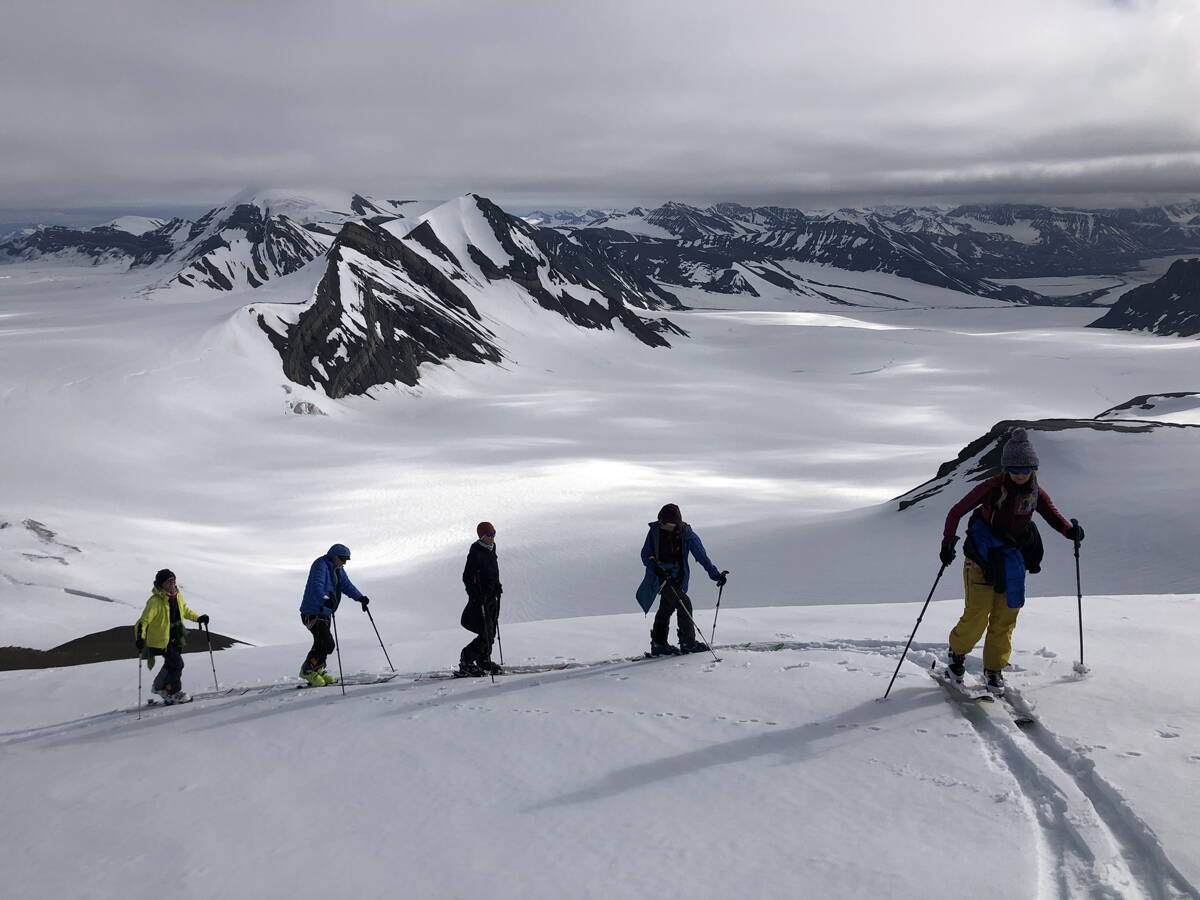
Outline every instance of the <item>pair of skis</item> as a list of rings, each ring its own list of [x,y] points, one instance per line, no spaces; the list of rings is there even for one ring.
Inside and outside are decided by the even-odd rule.
[[[945,688],[948,694],[961,704],[980,705],[990,710],[997,709],[1002,710],[1009,715],[1018,727],[1027,728],[1036,725],[1037,719],[1028,703],[1017,693],[1011,689],[995,692],[982,683],[969,683],[956,677],[948,668],[935,662],[929,670],[931,677]]]

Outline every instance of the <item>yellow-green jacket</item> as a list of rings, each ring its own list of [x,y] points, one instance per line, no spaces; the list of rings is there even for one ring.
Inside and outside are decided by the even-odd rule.
[[[146,604],[142,614],[135,624],[135,638],[144,638],[147,647],[162,649],[166,647],[170,639],[170,611],[168,595],[161,588],[154,588]],[[186,605],[181,592],[178,592],[177,599],[181,618],[197,622],[199,615]]]

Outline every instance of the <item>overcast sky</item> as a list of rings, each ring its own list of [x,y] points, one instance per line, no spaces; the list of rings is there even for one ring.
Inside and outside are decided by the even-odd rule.
[[[663,0],[575,0],[260,2],[146,0],[40,0],[8,6],[0,36],[0,221],[55,208],[214,206],[245,187],[331,187],[396,198],[439,199],[475,190],[510,206],[734,201],[812,206],[932,200],[1044,200],[1085,206],[1200,195],[1200,4],[1195,0]]]

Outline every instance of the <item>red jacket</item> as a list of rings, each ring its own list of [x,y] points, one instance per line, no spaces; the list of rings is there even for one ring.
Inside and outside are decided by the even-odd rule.
[[[1024,513],[1015,508],[1015,501],[1021,494],[1010,486],[1004,506],[998,506],[1004,475],[1000,473],[979,484],[950,509],[946,518],[943,536],[943,544],[953,538],[962,515],[978,506],[983,517],[998,537],[1020,538],[1028,529],[1033,513]],[[1069,521],[1057,510],[1047,492],[1039,486],[1036,510],[1050,526],[1065,536],[1072,527]]]

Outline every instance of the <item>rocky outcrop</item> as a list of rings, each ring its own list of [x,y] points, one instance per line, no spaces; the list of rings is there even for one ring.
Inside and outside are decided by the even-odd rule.
[[[420,365],[455,360],[498,363],[503,357],[468,296],[443,273],[383,227],[367,222],[345,224],[328,255],[327,268],[312,300],[293,322],[261,312],[257,320],[282,358],[285,376],[294,383],[320,389],[334,399],[353,394],[368,395],[373,387],[396,383],[417,385]]]
[[[1151,283],[1137,287],[1122,295],[1105,315],[1091,323],[1089,327],[1144,331],[1159,335],[1188,337],[1200,334],[1200,258],[1175,261],[1163,276]]]
[[[1196,425],[1156,422],[1086,419],[1045,419],[1041,420],[1005,420],[998,422],[985,434],[977,438],[964,447],[955,458],[942,464],[933,478],[893,500],[899,512],[937,495],[956,483],[966,489],[964,483],[978,482],[999,473],[1002,448],[1011,430],[1018,427],[1025,428],[1036,445],[1036,432],[1055,432],[1073,430],[1143,434],[1159,429],[1183,429],[1200,428]]]

